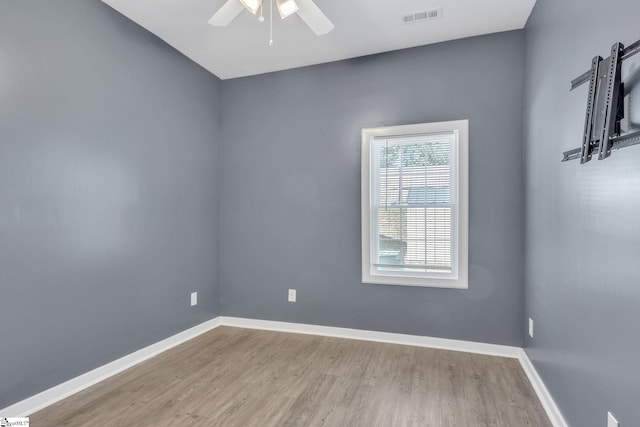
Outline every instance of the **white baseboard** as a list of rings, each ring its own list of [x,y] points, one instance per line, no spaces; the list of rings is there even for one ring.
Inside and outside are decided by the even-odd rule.
[[[555,402],[535,368],[524,349],[520,349],[520,355],[519,360],[521,365],[540,400],[551,422],[554,427],[568,427],[568,425],[564,419],[561,412]]]
[[[521,347],[516,347],[440,338],[365,330],[284,322],[221,316],[221,325],[245,328],[297,333],[378,342],[449,350],[512,358],[520,358]]]
[[[201,324],[130,354],[1,410],[0,417],[25,417],[144,361],[219,326],[227,326],[334,337],[377,342],[441,349],[518,359],[538,396],[554,427],[568,427],[554,401],[524,350],[517,347],[430,337],[364,330],[284,322],[221,316]]]
[[[172,348],[221,325],[219,317],[203,323],[118,359],[42,392],[10,406],[0,410],[0,417],[26,417],[42,409],[123,371]]]

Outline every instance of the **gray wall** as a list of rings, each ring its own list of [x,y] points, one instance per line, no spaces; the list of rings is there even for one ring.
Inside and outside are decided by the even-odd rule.
[[[96,0],[2,0],[0,8],[0,408],[215,316],[217,310],[217,150],[219,81],[144,30]],[[189,308],[189,292],[199,291],[200,305]]]
[[[221,308],[223,315],[348,327],[515,345],[522,345],[523,275],[523,196],[522,97],[524,62],[524,36],[522,30],[411,49],[270,74],[224,81],[221,88],[223,110],[222,183],[220,206],[220,262]],[[470,119],[470,290],[451,290],[361,284],[360,181],[360,129],[366,127],[450,120]],[[288,288],[298,289],[298,302],[293,304],[286,301]]]
[[[595,55],[608,56],[612,44],[618,40],[628,45],[639,38],[640,1],[634,0],[562,0],[539,0],[526,29],[526,203],[527,211],[526,246],[526,314],[535,319],[535,334],[533,339],[526,338],[526,349],[570,425],[581,427],[600,427],[606,425],[606,412],[611,410],[623,426],[640,426],[640,372],[638,365],[640,354],[639,312],[640,288],[638,265],[640,258],[640,146],[617,151],[608,160],[581,165],[577,161],[561,164],[562,151],[578,147],[581,140],[587,94],[586,85],[569,93],[569,82],[590,67],[591,60]],[[632,118],[640,126],[640,85],[636,83],[632,90]],[[636,60],[636,70],[640,69],[640,60]]]

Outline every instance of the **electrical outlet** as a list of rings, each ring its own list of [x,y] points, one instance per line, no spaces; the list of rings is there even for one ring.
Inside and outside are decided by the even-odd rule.
[[[611,413],[612,412],[608,412],[608,420],[607,427],[619,427],[619,423],[618,422]]]
[[[296,302],[296,290],[294,289],[289,289],[288,292],[288,301],[291,302]]]
[[[191,292],[191,306],[193,306],[197,305],[197,292],[193,292],[192,294]]]
[[[534,326],[533,323],[533,319],[531,318],[529,318],[529,334],[532,339],[533,337],[533,330]]]

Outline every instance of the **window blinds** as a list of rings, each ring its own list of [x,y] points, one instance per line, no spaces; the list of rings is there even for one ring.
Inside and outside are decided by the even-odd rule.
[[[377,137],[372,140],[371,165],[371,269],[381,273],[388,272],[412,274],[437,273],[449,274],[454,273],[456,268],[457,195],[456,168],[457,162],[456,157],[457,131],[440,133],[394,137]]]

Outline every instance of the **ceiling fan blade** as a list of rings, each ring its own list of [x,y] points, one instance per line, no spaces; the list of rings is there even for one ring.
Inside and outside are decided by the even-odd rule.
[[[226,26],[236,18],[244,9],[244,7],[240,1],[241,0],[228,0],[212,17],[208,22],[211,26]]]
[[[323,35],[329,33],[334,27],[334,25],[312,0],[296,0],[299,8],[298,12],[297,12],[301,19],[314,31],[316,35]]]

